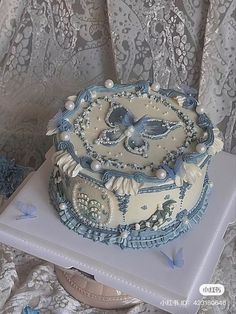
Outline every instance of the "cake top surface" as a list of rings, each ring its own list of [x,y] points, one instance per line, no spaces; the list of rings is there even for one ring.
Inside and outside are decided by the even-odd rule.
[[[197,163],[214,141],[213,127],[211,122],[204,112],[204,108],[198,103],[193,94],[180,91],[161,89],[159,84],[143,81],[128,85],[114,85],[111,80],[107,80],[104,86],[92,86],[81,92],[76,96],[69,96],[65,104],[66,110],[56,117],[56,127],[55,119],[49,123],[49,134],[57,133],[56,140],[57,150],[66,150],[81,167],[93,172],[103,173],[108,170],[117,175],[127,175],[140,176],[144,180],[167,180],[171,173],[170,169],[178,166],[180,159]]]
[[[79,155],[86,155],[100,162],[103,168],[108,168],[121,170],[127,172],[140,171],[148,175],[152,175],[152,169],[159,166],[160,163],[169,160],[183,152],[192,152],[194,148],[190,145],[197,136],[201,137],[202,131],[196,124],[197,113],[184,109],[180,110],[177,104],[152,94],[145,94],[141,97],[136,93],[115,93],[109,96],[98,96],[92,103],[81,106],[71,122],[74,124],[74,131],[76,135],[71,140]]]

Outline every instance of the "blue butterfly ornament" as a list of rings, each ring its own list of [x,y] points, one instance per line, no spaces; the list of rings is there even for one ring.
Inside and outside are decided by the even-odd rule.
[[[168,266],[173,269],[177,267],[178,268],[182,268],[184,264],[183,252],[183,248],[181,248],[172,256],[174,257],[169,257],[167,254],[162,251],[159,252],[164,256]]]

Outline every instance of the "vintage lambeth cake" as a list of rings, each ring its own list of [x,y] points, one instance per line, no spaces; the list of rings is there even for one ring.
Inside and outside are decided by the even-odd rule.
[[[103,86],[93,86],[82,91],[76,96],[71,96],[66,99],[64,112],[60,112],[49,122],[47,135],[54,135],[56,152],[53,159],[54,167],[50,180],[49,193],[54,206],[58,212],[63,223],[81,236],[108,244],[115,244],[123,248],[152,248],[168,242],[189,229],[195,223],[199,221],[207,206],[207,197],[212,184],[209,180],[207,172],[211,157],[223,149],[223,145],[219,130],[214,127],[204,111],[204,107],[198,103],[191,91],[185,92],[159,88],[159,84],[142,81],[128,85],[116,85],[108,79]]]

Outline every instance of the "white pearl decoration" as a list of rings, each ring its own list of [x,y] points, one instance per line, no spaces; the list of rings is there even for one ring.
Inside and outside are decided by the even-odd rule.
[[[101,170],[102,166],[101,168],[101,163],[99,161],[95,160],[93,160],[90,166],[92,170],[96,172],[97,171]]]
[[[157,225],[154,225],[152,229],[155,231],[157,231],[158,227]]]
[[[67,207],[68,206],[64,203],[60,203],[59,206],[60,210],[65,210]]]
[[[60,135],[61,139],[64,141],[69,141],[70,140],[70,136],[68,132],[62,132]]]
[[[156,177],[159,179],[165,179],[167,174],[165,170],[163,169],[157,169],[155,173]]]
[[[205,144],[201,143],[200,143],[196,145],[196,150],[198,153],[202,153],[206,152],[206,148]]]
[[[123,231],[120,235],[120,236],[122,239],[126,239],[129,235],[129,232],[127,231]]]
[[[157,215],[153,215],[152,218],[153,221],[157,220]]]
[[[70,111],[74,110],[75,106],[74,102],[72,100],[68,100],[67,102],[66,100],[65,107],[66,109]]]
[[[205,108],[201,105],[200,105],[196,107],[196,112],[199,114],[203,114],[205,112]]]
[[[189,220],[187,216],[185,216],[182,218],[182,222],[185,224],[188,224],[189,222]]]
[[[160,84],[158,82],[154,82],[153,84],[152,82],[151,89],[156,92],[159,91],[160,87]]]
[[[137,222],[135,225],[135,230],[140,230],[140,226]]]
[[[126,136],[130,136],[134,133],[135,129],[133,126],[132,126],[128,127],[128,128],[125,132]]]
[[[106,88],[113,88],[114,84],[114,83],[111,79],[107,79],[109,80],[106,80],[104,84]]]
[[[212,181],[209,182],[209,187],[212,188],[213,188],[214,185]]]

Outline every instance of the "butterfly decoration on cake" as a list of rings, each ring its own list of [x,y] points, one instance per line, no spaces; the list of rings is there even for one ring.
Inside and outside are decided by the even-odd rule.
[[[169,267],[173,269],[177,267],[178,268],[182,268],[184,266],[183,249],[184,248],[179,248],[176,253],[171,257],[170,257],[165,253],[162,251],[160,251],[160,252],[165,259],[167,263],[168,267]]]
[[[107,113],[105,120],[106,123],[110,128],[103,130],[95,142],[96,144],[111,145],[115,145],[123,141],[125,149],[131,153],[141,155],[147,158],[148,145],[148,141],[145,139],[160,139],[166,136],[170,132],[177,128],[182,126],[182,122],[178,122],[156,119],[145,115],[140,118],[136,120],[133,114],[125,107],[118,103],[113,103]]]

